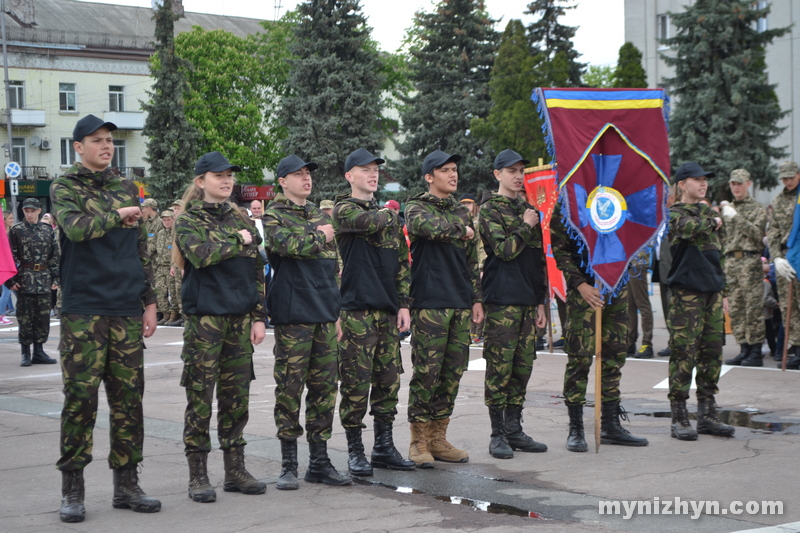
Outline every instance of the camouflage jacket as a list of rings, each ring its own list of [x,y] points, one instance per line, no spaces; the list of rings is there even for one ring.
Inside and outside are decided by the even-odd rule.
[[[41,223],[31,224],[23,220],[11,227],[8,235],[11,252],[18,269],[18,273],[6,282],[6,286],[20,285],[19,292],[23,294],[49,294],[53,284],[58,284],[60,254],[52,227],[47,224]]]
[[[246,221],[241,218],[236,208],[227,203],[220,204],[193,200],[186,205],[186,211],[179,216],[175,226],[176,243],[185,261],[181,295],[183,308],[187,314],[202,315],[238,315],[249,313],[254,320],[262,320],[267,316],[264,304],[265,288],[262,262],[258,250],[260,237],[250,221]],[[239,231],[244,229],[250,231],[254,240],[246,246]],[[171,233],[163,230],[159,235]]]
[[[568,289],[575,290],[584,283],[594,286],[595,280],[584,266],[589,264],[587,248],[579,246],[570,236],[562,219],[561,203],[557,202],[551,220],[551,247],[559,270],[563,273]]]
[[[378,305],[384,310],[389,303],[382,300],[389,299],[393,302],[389,307],[409,308],[410,271],[408,248],[399,215],[388,209],[379,207],[374,200],[361,200],[346,194],[337,197],[332,216],[341,258],[343,262],[342,282],[341,289],[344,309],[355,306],[353,310],[366,309],[365,304]],[[392,272],[394,280],[383,274]]]
[[[725,289],[723,246],[724,242],[724,228],[716,229],[717,224],[714,219],[721,216],[705,203],[699,202],[694,204],[676,203],[671,206],[669,212],[669,236],[673,261],[668,281],[670,287],[676,285],[703,292],[715,292]],[[699,253],[693,254],[689,251],[681,249],[682,245],[696,248]]]
[[[163,227],[160,217],[157,215],[148,220],[143,222],[148,235],[148,239],[152,240],[156,235]]]
[[[738,213],[730,219],[725,219],[725,252],[745,251],[750,252],[756,252],[760,255],[764,247],[763,238],[765,234],[767,218],[766,209],[757,201],[748,195],[742,200],[735,200],[730,204]]]
[[[144,306],[157,303],[153,280],[153,268],[147,248],[147,230],[139,223],[131,227],[123,225],[117,209],[124,207],[139,206],[138,189],[134,183],[115,176],[109,167],[101,172],[92,171],[77,163],[53,183],[50,192],[54,215],[60,228],[62,290],[64,295],[64,312],[80,312],[70,310],[72,296],[76,297],[76,307],[93,314],[108,316],[135,316],[127,313],[132,307],[120,308],[120,302],[107,301],[109,296],[115,296],[117,292],[127,298],[128,294],[122,287],[141,287],[141,294],[136,295]],[[108,252],[115,253],[124,252],[125,257],[138,257],[138,267],[117,257],[104,257]],[[98,285],[97,294],[88,294],[86,282]],[[72,281],[85,286],[71,288],[66,285]],[[128,232],[134,232],[135,237],[130,237]],[[95,257],[83,257],[92,253]],[[67,279],[68,274],[75,279]],[[65,271],[69,265],[70,273]]]
[[[512,198],[499,194],[494,194],[480,207],[480,236],[486,256],[482,278],[483,294],[485,302],[503,305],[536,305],[544,303],[547,291],[547,283],[541,225],[531,226],[523,221],[523,216],[526,209],[534,209],[531,205],[520,198]]]
[[[786,246],[792,229],[795,206],[797,201],[798,189],[790,191],[784,188],[782,192],[777,195],[772,204],[772,212],[769,221],[769,228],[767,232],[767,238],[770,256],[773,262],[775,258],[785,258],[786,252]]]
[[[154,236],[148,240],[148,249],[155,268],[169,268],[172,264],[172,257],[171,255],[174,236],[173,228],[167,229],[159,219],[160,227],[155,233]]]
[[[318,226],[332,223],[331,217],[321,210],[312,202],[307,202],[303,206],[296,204],[287,198],[280,192],[267,207],[262,217],[264,228],[264,246],[270,253],[295,259],[337,259],[336,244],[334,240],[326,244],[324,233],[314,230]]]
[[[468,208],[456,200],[452,195],[447,198],[440,198],[429,193],[422,193],[409,199],[406,206],[405,216],[408,233],[411,242],[412,258],[412,295],[415,305],[420,303],[415,291],[423,293],[433,291],[436,283],[443,291],[452,290],[452,283],[462,283],[461,277],[467,276],[466,282],[469,286],[471,305],[482,301],[478,260],[478,239],[465,239],[468,227],[472,227],[472,222]],[[464,271],[460,273],[446,270],[446,265],[429,264],[424,268],[433,268],[441,279],[427,280],[423,287],[420,282],[426,273],[420,273],[423,245],[426,241],[434,243],[447,244],[465,255]],[[422,308],[441,308],[439,307],[426,307],[431,304],[423,304]]]
[[[702,251],[721,251],[723,242],[722,229],[717,230],[714,218],[722,218],[705,203],[699,202],[694,204],[676,203],[669,209],[669,234],[670,244],[674,245],[680,240],[684,240],[697,247]]]

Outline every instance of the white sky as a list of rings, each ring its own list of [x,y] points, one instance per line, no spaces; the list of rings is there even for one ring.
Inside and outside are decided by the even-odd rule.
[[[624,0],[576,0],[577,8],[569,11],[560,22],[566,25],[579,27],[574,42],[576,48],[582,55],[580,61],[596,65],[616,65],[619,47],[624,43]],[[419,10],[429,10],[435,4],[433,0],[361,0],[362,9],[373,29],[373,36],[386,51],[394,51],[399,47],[406,29],[411,26],[414,13]],[[228,0],[224,2],[217,0],[184,0],[184,8],[188,11],[273,20],[275,15],[275,4],[281,4],[280,15],[295,7],[299,2],[295,0]],[[528,3],[524,0],[486,0],[486,6],[492,18],[501,20],[497,28],[501,32],[510,18],[519,18],[527,25],[531,20],[523,15]],[[150,7],[152,0],[94,0],[105,3]]]

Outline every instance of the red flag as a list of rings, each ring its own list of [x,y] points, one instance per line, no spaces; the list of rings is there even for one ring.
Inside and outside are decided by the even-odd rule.
[[[550,228],[550,223],[559,193],[556,181],[556,171],[549,165],[543,170],[526,169],[525,179],[524,183],[528,202],[541,212],[542,216],[541,225],[542,223],[543,240],[546,256],[547,271],[550,289],[550,299],[556,296],[564,302],[566,297],[566,284],[562,273],[558,269],[552,252]]]
[[[3,283],[18,273],[11,251],[10,246],[6,232],[2,231],[0,234],[0,283]],[[0,218],[4,220],[2,209],[0,206]]]

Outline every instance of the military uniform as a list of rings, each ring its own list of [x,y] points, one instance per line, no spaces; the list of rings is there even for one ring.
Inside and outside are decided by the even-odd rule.
[[[797,201],[798,189],[790,191],[784,188],[775,198],[772,203],[772,210],[768,225],[767,240],[771,259],[786,258],[787,244],[792,229],[794,212]],[[791,347],[800,346],[800,282],[795,281],[792,299],[791,323],[786,325],[788,297],[790,282],[778,274],[777,279],[779,304],[785,327],[789,334],[789,343]]]
[[[170,268],[172,264],[172,228],[166,229],[160,219],[157,219],[161,227],[148,242],[148,249],[154,267],[155,285],[158,301],[158,310],[166,317],[170,311],[170,298],[176,298],[178,294],[170,294],[169,289],[171,284],[170,275]],[[170,212],[165,211],[162,216]]]
[[[6,282],[7,287],[18,285],[17,294],[17,316],[19,328],[18,336],[19,342],[23,347],[36,344],[39,352],[42,344],[46,343],[49,336],[50,326],[51,293],[53,284],[57,284],[59,279],[59,250],[55,240],[53,228],[49,225],[42,223],[31,224],[24,220],[12,226],[9,232],[9,242],[13,258],[18,267],[18,273]],[[33,363],[42,362],[34,354]]]
[[[649,251],[646,249],[639,252],[632,260],[628,272],[629,276],[628,289],[629,294],[628,313],[628,325],[629,329],[627,339],[628,353],[635,349],[638,333],[638,318],[641,314],[642,330],[642,339],[641,348],[635,357],[640,358],[650,358],[653,354],[652,346],[653,328],[653,314],[649,296],[647,275],[650,260]]]

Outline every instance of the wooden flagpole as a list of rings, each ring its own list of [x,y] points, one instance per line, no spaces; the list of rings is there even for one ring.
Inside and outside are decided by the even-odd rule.
[[[601,420],[602,388],[602,307],[595,309],[595,397],[594,422],[596,453],[599,453],[600,446]]]
[[[793,303],[794,279],[791,279],[789,285],[787,304],[787,310],[784,329],[784,340],[783,349],[781,370],[785,372],[787,365],[789,343],[790,323]]]

